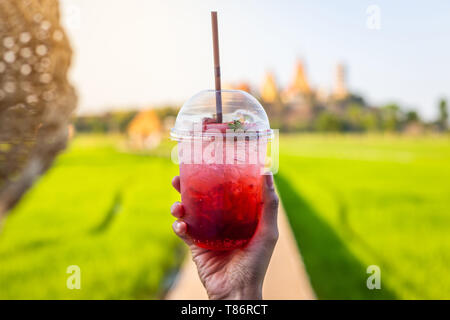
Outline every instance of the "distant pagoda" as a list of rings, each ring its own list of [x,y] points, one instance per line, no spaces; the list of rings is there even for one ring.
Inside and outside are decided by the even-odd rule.
[[[349,92],[347,87],[346,78],[346,68],[344,64],[340,63],[338,63],[336,67],[335,82],[335,83],[332,94],[334,99],[338,100],[342,100],[346,99],[349,95]]]
[[[279,97],[279,93],[278,86],[277,86],[274,74],[271,72],[267,72],[265,76],[261,90],[261,98],[264,102],[269,103],[274,103],[278,101]]]
[[[293,79],[285,89],[281,88],[277,84],[275,75],[271,72],[266,73],[260,89],[260,97],[271,121],[275,123],[275,125],[288,130],[300,130],[310,128],[315,120],[321,112],[326,111],[335,114],[345,114],[347,108],[350,103],[355,101],[364,106],[364,101],[354,95],[350,94],[347,83],[347,70],[345,65],[341,63],[336,64],[334,82],[331,89],[323,85],[315,88],[310,84],[307,74],[304,62],[301,60],[297,60],[293,73]]]
[[[286,90],[286,95],[288,98],[299,95],[304,96],[309,96],[313,93],[311,87],[307,78],[304,65],[302,61],[298,59],[295,69],[294,76],[293,80]]]

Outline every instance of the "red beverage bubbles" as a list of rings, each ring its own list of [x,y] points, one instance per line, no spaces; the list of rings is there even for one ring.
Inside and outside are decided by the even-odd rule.
[[[258,163],[251,163],[249,152],[256,152],[256,141],[242,141],[242,147],[235,146],[235,152],[234,163],[226,163],[225,154],[223,164],[202,162],[202,164],[180,164],[181,193],[182,201],[185,211],[184,219],[188,226],[188,232],[198,246],[209,249],[222,250],[227,250],[245,246],[255,233],[260,218],[262,206],[262,175],[263,165]],[[224,142],[223,150],[230,153],[237,141]],[[202,150],[205,151],[208,146],[217,142],[202,142]]]

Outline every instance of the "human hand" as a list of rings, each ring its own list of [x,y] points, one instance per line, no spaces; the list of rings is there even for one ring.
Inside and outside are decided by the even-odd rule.
[[[173,230],[188,246],[191,252],[193,260],[197,267],[200,279],[205,288],[210,299],[242,299],[255,300],[262,299],[262,288],[265,275],[278,237],[277,216],[279,200],[274,188],[273,175],[264,175],[263,192],[263,209],[260,221],[254,236],[245,247],[229,251],[216,251],[197,247],[187,233],[188,226],[183,220],[184,211],[182,203],[176,201],[171,208],[171,213],[178,219],[173,224]],[[175,189],[180,193],[180,180],[177,175],[171,182]]]

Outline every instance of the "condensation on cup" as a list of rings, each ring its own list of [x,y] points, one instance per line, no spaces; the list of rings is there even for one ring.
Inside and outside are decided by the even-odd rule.
[[[183,219],[187,224],[189,235],[198,247],[215,250],[230,250],[245,246],[255,233],[261,215],[262,205],[263,174],[267,172],[266,165],[267,146],[273,135],[266,113],[260,103],[248,93],[236,90],[221,90],[223,122],[218,123],[215,115],[216,91],[208,90],[198,93],[185,103],[178,114],[175,125],[171,132],[171,137],[178,142],[178,158],[180,168],[181,196],[185,212]]]

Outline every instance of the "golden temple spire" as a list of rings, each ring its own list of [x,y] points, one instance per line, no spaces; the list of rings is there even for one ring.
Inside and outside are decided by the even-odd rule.
[[[271,72],[267,72],[262,86],[261,93],[261,98],[264,102],[271,103],[275,103],[278,98],[279,93],[274,74]]]
[[[305,69],[302,61],[298,59],[297,64],[295,70],[295,75],[293,81],[289,87],[288,89],[289,93],[293,94],[297,94],[299,93],[304,95],[308,95],[311,94],[311,88],[307,79]]]

